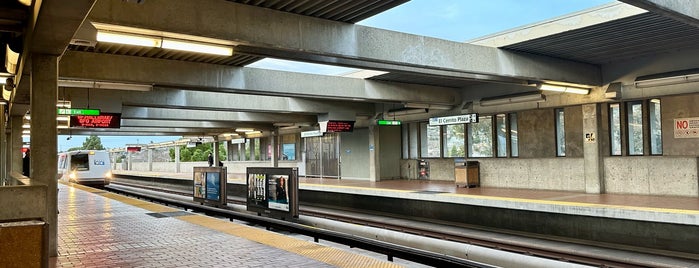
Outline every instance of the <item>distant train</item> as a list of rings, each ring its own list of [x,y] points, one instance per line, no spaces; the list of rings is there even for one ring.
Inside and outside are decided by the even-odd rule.
[[[108,185],[112,178],[112,171],[108,152],[101,150],[80,150],[63,153],[58,154],[58,174],[60,179],[69,182],[74,182],[82,184],[104,185]]]

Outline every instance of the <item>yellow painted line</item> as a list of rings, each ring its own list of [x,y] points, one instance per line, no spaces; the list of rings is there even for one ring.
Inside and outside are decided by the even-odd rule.
[[[342,250],[295,238],[239,224],[234,224],[227,221],[200,215],[189,215],[176,217],[179,219],[232,235],[240,237],[266,245],[288,251],[338,267],[403,267],[396,264],[349,252]]]
[[[466,197],[476,199],[507,201],[523,203],[543,204],[567,206],[577,206],[595,208],[606,208],[630,210],[640,211],[659,212],[682,214],[699,215],[699,210],[688,210],[664,208],[640,207],[617,205],[613,205],[589,203],[576,202],[564,201],[544,200],[528,199],[505,197],[474,195],[469,195],[449,193],[442,193],[437,195],[456,197]]]
[[[384,268],[403,267],[394,263],[384,261],[338,249],[303,240],[231,222],[202,215],[193,214],[184,216],[174,217],[181,220],[232,235],[240,237],[266,245],[288,251],[338,267],[357,268],[363,267],[374,268]],[[93,193],[102,193],[101,196],[141,208],[154,212],[172,212],[181,210],[133,198],[111,193],[106,193],[102,190],[77,184],[71,183],[59,182],[68,186]]]

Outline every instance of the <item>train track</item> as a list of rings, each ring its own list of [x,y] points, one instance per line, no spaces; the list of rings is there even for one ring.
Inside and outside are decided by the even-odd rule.
[[[553,249],[549,247],[544,247],[534,244],[508,243],[497,240],[471,236],[462,233],[446,232],[442,231],[443,228],[427,228],[411,224],[400,224],[387,221],[375,220],[375,215],[358,213],[357,211],[340,209],[320,209],[307,206],[300,206],[299,210],[301,215],[320,218],[366,226],[379,228],[416,235],[449,241],[467,244],[543,258],[598,267],[657,267],[658,263],[649,264],[631,259],[610,258],[606,255],[585,254],[585,252],[579,252],[572,254],[566,251]],[[185,197],[191,197],[192,193],[180,191],[119,182],[112,183],[160,192],[179,195]],[[245,198],[229,198],[227,203],[245,205]],[[445,226],[454,227],[448,223],[439,223]]]

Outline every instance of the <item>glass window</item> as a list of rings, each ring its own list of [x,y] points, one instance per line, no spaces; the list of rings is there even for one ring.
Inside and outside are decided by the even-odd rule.
[[[635,102],[629,102],[627,106],[628,133],[628,155],[644,155],[643,146],[644,136],[643,131],[642,108],[642,102],[639,101]]]
[[[465,144],[464,133],[465,129],[464,124],[457,124],[455,125],[449,125],[445,126],[445,130],[444,149],[445,147],[444,157],[465,157]]]
[[[613,103],[615,104],[610,104],[609,109],[610,134],[611,155],[622,155],[622,145],[621,130],[620,107],[620,103]]]
[[[518,157],[518,132],[517,119],[517,115],[518,114],[514,113],[513,114],[509,114],[510,134],[510,138],[511,156],[514,157]]]
[[[650,136],[650,150],[652,155],[662,155],[662,137],[661,118],[661,114],[660,99],[651,99],[649,105]]]
[[[556,136],[556,140],[557,156],[565,156],[565,138],[564,115],[564,110],[561,108],[555,110],[555,118]]]
[[[479,116],[479,123],[472,123],[468,124],[468,133],[469,137],[468,142],[468,157],[493,157],[493,143],[492,116]]]
[[[420,123],[421,151],[421,157],[441,157],[440,134],[440,126],[430,126],[426,123]]]
[[[497,114],[496,117],[496,125],[497,147],[497,157],[507,157],[507,135],[506,114]]]

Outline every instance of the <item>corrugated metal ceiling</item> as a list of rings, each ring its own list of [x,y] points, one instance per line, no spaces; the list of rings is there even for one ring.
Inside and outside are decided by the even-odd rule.
[[[410,0],[354,0],[350,1],[344,0],[228,0],[228,1],[287,12],[302,15],[343,22],[351,23],[355,23],[380,13],[394,7],[409,1]]]
[[[602,64],[670,51],[691,48],[699,48],[699,29],[672,19],[649,12],[622,19],[531,40],[501,47],[505,49],[555,57],[593,64]]]

